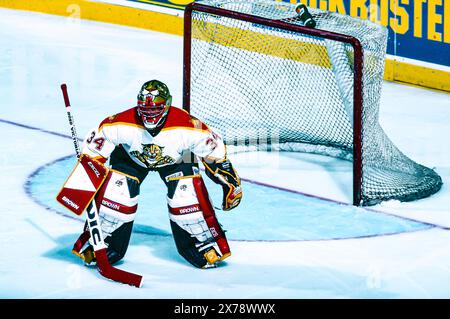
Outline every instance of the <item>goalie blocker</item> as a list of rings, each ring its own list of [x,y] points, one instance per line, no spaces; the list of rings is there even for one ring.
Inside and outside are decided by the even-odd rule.
[[[85,210],[94,197],[97,192],[100,188],[108,175],[109,171],[104,165],[88,156],[83,154],[69,177],[58,194],[55,200],[77,215],[81,215]]]

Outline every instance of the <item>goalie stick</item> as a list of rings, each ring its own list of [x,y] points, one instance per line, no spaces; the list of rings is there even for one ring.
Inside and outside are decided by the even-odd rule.
[[[139,275],[115,268],[109,262],[106,252],[107,247],[104,241],[104,237],[100,227],[99,216],[96,205],[91,201],[86,210],[87,214],[87,223],[96,258],[96,265],[97,269],[101,275],[111,280],[137,287],[141,287],[143,282],[143,277]],[[75,149],[77,158],[80,158],[81,154],[78,139],[72,114],[66,84],[62,84],[61,88],[63,95],[71,131],[71,134]]]

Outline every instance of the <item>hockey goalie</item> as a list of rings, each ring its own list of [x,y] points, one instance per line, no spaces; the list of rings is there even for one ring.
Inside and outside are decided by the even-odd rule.
[[[61,201],[75,209],[83,210],[85,206],[76,203],[69,198],[76,198],[87,205],[92,199],[98,210],[100,225],[105,241],[108,260],[112,265],[124,257],[128,247],[140,195],[140,186],[150,172],[158,172],[167,187],[167,200],[170,223],[177,250],[189,263],[199,268],[211,268],[230,255],[230,249],[224,232],[218,221],[195,158],[199,158],[204,163],[206,175],[223,188],[222,210],[230,210],[238,206],[242,197],[242,192],[240,178],[227,157],[226,148],[221,137],[213,132],[209,127],[183,110],[171,106],[172,97],[167,86],[158,80],[151,80],[143,84],[137,96],[137,106],[103,120],[98,127],[92,130],[85,138],[79,163],[66,184],[79,175],[92,175],[89,180],[93,182],[90,193],[79,189],[87,186],[66,188],[70,194],[62,195]],[[95,264],[96,258],[87,224],[74,246],[73,252],[88,264]],[[105,166],[109,158],[109,167]]]

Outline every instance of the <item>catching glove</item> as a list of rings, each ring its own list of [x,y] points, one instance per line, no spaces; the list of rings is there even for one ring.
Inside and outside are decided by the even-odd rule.
[[[234,169],[230,161],[227,159],[221,162],[215,162],[209,163],[204,160],[203,159],[203,163],[206,169],[206,174],[211,180],[220,185],[222,185],[223,191],[223,196],[222,209],[225,211],[230,210],[238,206],[241,200],[242,196],[241,180]]]

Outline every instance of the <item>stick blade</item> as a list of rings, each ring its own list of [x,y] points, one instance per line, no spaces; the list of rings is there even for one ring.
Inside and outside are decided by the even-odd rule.
[[[110,265],[109,261],[106,254],[106,249],[101,249],[95,252],[97,262],[97,268],[100,274],[106,278],[110,279],[114,281],[130,285],[138,288],[142,287],[143,281],[143,276],[128,272],[114,267]]]

